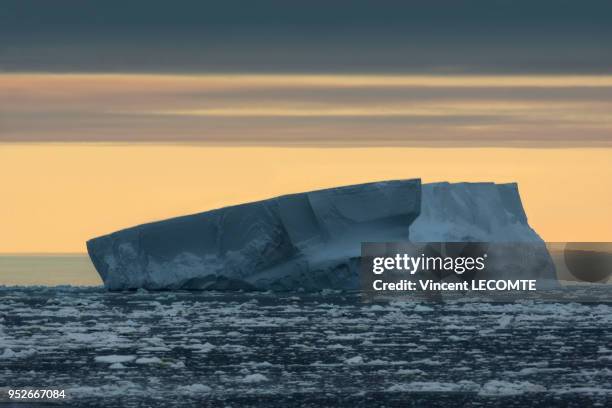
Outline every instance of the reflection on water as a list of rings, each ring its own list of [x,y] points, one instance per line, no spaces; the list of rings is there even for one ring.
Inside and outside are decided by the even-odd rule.
[[[0,285],[46,285],[50,286],[63,285],[96,286],[103,283],[86,254],[42,254],[40,255],[0,255]]]

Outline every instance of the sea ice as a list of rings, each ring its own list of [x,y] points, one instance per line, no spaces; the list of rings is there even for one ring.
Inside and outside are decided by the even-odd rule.
[[[486,396],[507,396],[520,395],[525,393],[546,392],[546,388],[540,385],[525,381],[521,382],[513,382],[496,380],[492,380],[484,384],[479,391],[479,395]]]
[[[268,378],[262,374],[258,373],[257,373],[247,375],[243,378],[242,378],[241,382],[246,383],[258,383],[268,381]]]
[[[178,386],[177,389],[178,393],[185,394],[204,394],[209,393],[213,390],[209,386],[202,384],[190,384],[192,385]]]
[[[116,363],[121,363],[130,362],[136,359],[136,356],[132,355],[107,355],[103,356],[96,356],[93,360],[99,363],[107,363],[111,364]]]

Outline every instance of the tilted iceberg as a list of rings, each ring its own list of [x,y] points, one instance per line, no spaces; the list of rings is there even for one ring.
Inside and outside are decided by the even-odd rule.
[[[391,242],[396,241],[525,242],[534,244],[534,261],[545,263],[522,266],[529,273],[534,274],[534,266],[548,277],[552,263],[543,242],[529,226],[515,184],[473,183],[440,183],[421,185],[420,179],[376,182],[288,195],[261,201],[228,207],[133,227],[90,240],[86,244],[92,261],[109,291],[144,288],[150,290],[180,289],[201,290],[283,290],[359,289],[359,261],[362,242]]]
[[[409,239],[409,226],[420,213],[420,180],[398,180],[356,185],[283,196],[262,201],[233,206],[133,227],[87,241],[87,248],[92,261],[108,289],[117,290],[144,288],[151,290],[174,289],[213,289],[316,290],[324,288],[343,289],[355,289],[359,288],[358,263],[362,241],[405,241]]]

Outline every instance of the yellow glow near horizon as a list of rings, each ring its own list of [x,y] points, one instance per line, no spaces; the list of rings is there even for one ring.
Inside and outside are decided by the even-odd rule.
[[[170,145],[0,144],[0,183],[2,192],[0,202],[0,253],[85,252],[84,242],[89,238],[141,223],[294,192],[376,180],[421,177],[424,182],[441,181],[476,181],[517,182],[530,223],[543,238],[549,241],[612,241],[612,165],[612,149],[410,148],[359,148],[349,149],[315,148],[218,147]]]
[[[530,103],[525,101],[511,102],[489,101],[485,102],[459,101],[454,103],[434,102],[422,102],[409,104],[389,103],[387,107],[382,104],[375,106],[361,106],[357,104],[347,107],[340,107],[334,104],[323,105],[311,104],[295,104],[290,101],[282,101],[275,105],[254,107],[250,106],[242,106],[223,108],[139,111],[113,112],[116,113],[179,116],[241,117],[400,117],[444,117],[448,116],[461,117],[480,116],[519,115],[523,119],[575,122],[581,122],[590,121],[602,127],[612,126],[612,111],[605,108],[612,108],[612,104],[603,106],[599,103],[590,104],[584,101],[571,103],[563,102]]]
[[[102,73],[0,73],[0,85],[39,85],[50,80],[67,84],[82,82],[101,85],[122,82],[127,85],[170,84],[180,84],[187,85],[197,83],[215,84],[219,87],[231,87],[238,85],[242,88],[252,86],[272,87],[277,86],[337,86],[362,87],[374,86],[445,87],[600,87],[612,87],[612,75],[422,75],[406,74],[402,75],[374,74],[209,74],[186,74]]]

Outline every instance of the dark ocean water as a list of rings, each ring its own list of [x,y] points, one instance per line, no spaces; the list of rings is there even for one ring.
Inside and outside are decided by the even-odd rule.
[[[42,388],[65,389],[66,400],[43,406],[273,406],[277,407],[298,406],[608,406],[612,405],[612,306],[607,286],[594,302],[522,300],[506,303],[461,299],[434,303],[408,299],[368,304],[356,293],[281,294],[263,293],[107,293],[100,287],[0,287],[0,385],[4,406],[8,406],[6,388]]]

